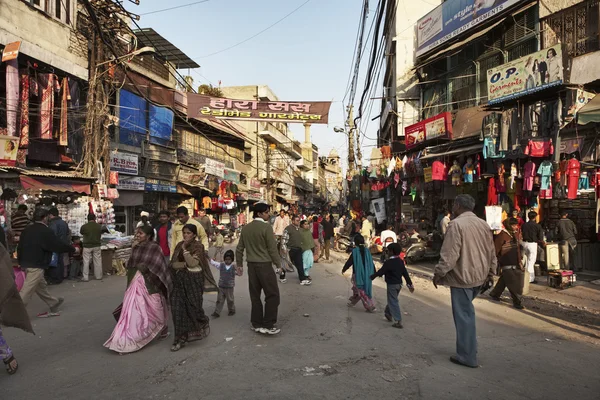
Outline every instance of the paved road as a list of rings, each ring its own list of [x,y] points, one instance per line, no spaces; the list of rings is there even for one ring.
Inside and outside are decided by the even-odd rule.
[[[473,370],[451,364],[447,359],[453,353],[455,337],[447,289],[434,290],[429,281],[416,279],[416,293],[401,292],[405,330],[393,329],[381,314],[369,314],[359,307],[348,309],[346,300],[350,293],[349,276],[340,276],[341,264],[317,264],[312,273],[314,284],[309,287],[299,286],[291,273],[289,283],[281,285],[280,336],[264,337],[249,330],[249,301],[246,276],[238,280],[236,290],[237,315],[211,321],[211,335],[206,340],[192,344],[177,353],[169,352],[170,342],[155,342],[135,354],[120,356],[101,347],[114,327],[111,311],[121,302],[126,278],[109,276],[102,282],[66,283],[50,290],[66,298],[62,317],[35,320],[36,337],[13,329],[5,329],[6,336],[21,364],[18,374],[13,377],[0,373],[2,399],[261,399],[495,399],[598,399],[600,362],[600,323],[594,319],[572,322],[542,310],[518,311],[504,304],[491,303],[485,299],[477,299],[480,368]],[[385,304],[384,282],[378,280],[375,295],[382,309]],[[205,295],[205,311],[212,313],[216,295]],[[33,316],[44,308],[37,298],[28,308]]]

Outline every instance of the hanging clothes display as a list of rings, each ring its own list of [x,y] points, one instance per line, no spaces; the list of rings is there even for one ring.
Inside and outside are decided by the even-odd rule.
[[[531,191],[533,190],[533,186],[534,180],[536,173],[536,165],[530,159],[524,166],[524,175],[523,190],[527,191]]]
[[[567,195],[568,199],[577,199],[577,192],[579,184],[580,170],[580,163],[577,159],[573,157],[572,159],[568,161],[567,168],[567,175],[568,179],[567,190]]]
[[[471,158],[469,158],[466,163],[463,167],[463,179],[465,183],[473,183],[475,169]]]
[[[540,185],[540,190],[539,197],[542,199],[553,199],[553,194],[551,178],[553,173],[552,169],[552,163],[548,161],[543,161],[540,165],[537,172],[541,176]]]
[[[447,176],[447,173],[445,164],[440,161],[434,161],[432,164],[432,180],[435,181],[445,181]]]
[[[7,136],[17,136],[17,117],[19,109],[19,104],[20,100],[19,95],[19,78],[18,63],[17,59],[6,61],[6,105],[7,127]]]
[[[30,85],[30,78],[25,69],[20,75],[20,99],[19,122],[18,126],[19,142],[19,148],[17,154],[17,165],[21,166],[25,166],[26,164],[27,149],[29,144],[29,107]]]
[[[458,163],[458,161],[454,160],[453,164],[448,173],[451,177],[452,181],[452,185],[458,186],[461,182],[461,177],[462,171]]]
[[[62,95],[61,96],[60,124],[59,131],[59,146],[68,146],[68,127],[67,120],[68,102],[70,95],[69,91],[68,78],[64,77],[62,81],[61,88]]]
[[[588,172],[586,171],[582,171],[579,180],[579,184],[578,189],[581,190],[588,190],[590,186],[589,184],[590,182],[589,181]]]
[[[495,178],[491,177],[493,178],[490,178],[488,184],[487,205],[497,205],[498,203],[498,198],[496,188]]]
[[[513,163],[511,164],[510,175],[510,179],[509,183],[510,185],[510,189],[514,190],[515,184],[515,179],[516,179],[518,174],[517,167],[515,163]]]
[[[554,154],[554,148],[551,140],[543,139],[545,140],[529,140],[527,147],[525,149],[524,153],[532,157],[548,157]]]
[[[55,74],[39,74],[38,78],[40,102],[39,117],[39,129],[38,136],[42,139],[52,139],[53,126],[54,98],[54,86]]]

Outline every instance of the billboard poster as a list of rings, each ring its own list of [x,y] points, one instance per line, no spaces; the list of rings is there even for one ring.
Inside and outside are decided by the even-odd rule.
[[[554,86],[560,85],[564,82],[563,71],[563,57],[562,46],[559,44],[554,46],[526,56],[505,64],[487,70],[488,102],[491,104],[533,93]]]
[[[440,46],[446,42],[467,31],[487,21],[492,19],[512,6],[520,2],[518,0],[447,0],[423,17],[417,21],[416,30],[417,41],[416,56],[418,57]]]
[[[17,153],[18,151],[19,137],[11,136],[6,136],[2,135],[0,138],[0,166],[15,166],[16,164]]]
[[[213,175],[223,179],[224,177],[225,164],[221,162],[208,158],[206,158],[205,163],[205,168],[204,172],[207,174]]]
[[[327,124],[331,102],[296,102],[274,101],[244,100],[213,97],[188,93],[188,116],[197,119],[226,119],[269,122]]]
[[[134,176],[128,177],[123,177],[123,176],[119,178],[119,184],[117,185],[117,189],[121,190],[140,191],[144,191],[146,182],[145,177]]]
[[[407,150],[412,148],[426,141],[441,138],[452,138],[452,120],[451,113],[445,112],[419,122],[405,128],[405,142]]]

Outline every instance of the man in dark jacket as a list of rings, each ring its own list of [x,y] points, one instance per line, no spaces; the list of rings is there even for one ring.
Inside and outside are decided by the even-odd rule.
[[[51,296],[47,288],[47,284],[44,276],[44,272],[49,266],[53,252],[59,253],[74,252],[74,247],[61,241],[48,226],[48,211],[42,208],[38,208],[34,213],[34,223],[30,225],[23,231],[17,248],[18,256],[18,260],[21,268],[27,270],[27,276],[20,293],[24,304],[27,305],[31,298],[34,292],[50,307],[50,313],[45,312],[37,315],[41,317],[53,316],[58,313],[59,308],[65,299]]]
[[[70,231],[66,222],[60,218],[57,207],[53,207],[48,210],[49,218],[49,222],[48,227],[53,231],[60,241],[66,244],[70,244]],[[47,269],[45,274],[48,284],[61,284],[64,278],[65,267],[63,254],[58,254],[56,264]]]
[[[321,224],[323,226],[324,240],[324,244],[320,257],[323,257],[323,253],[324,254],[327,262],[331,261],[330,260],[330,253],[331,241],[334,236],[334,224],[332,221],[332,216],[327,213]]]
[[[521,254],[520,245],[521,239],[518,224],[518,220],[514,218],[510,218],[505,221],[505,228],[495,237],[494,241],[500,277],[490,294],[491,299],[499,301],[504,289],[508,288],[513,301],[514,308],[523,309],[522,301],[521,297],[523,292],[523,266],[521,260]]]
[[[568,213],[565,211],[561,211],[561,218],[558,222],[556,228],[556,232],[559,243],[560,250],[564,268],[565,269],[575,270],[574,262],[575,249],[577,245],[577,228],[574,222],[568,218]]]

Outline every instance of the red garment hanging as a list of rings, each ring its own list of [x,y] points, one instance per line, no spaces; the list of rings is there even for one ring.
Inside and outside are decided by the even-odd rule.
[[[498,205],[498,197],[496,189],[496,185],[495,178],[493,178],[493,177],[489,179],[488,188],[487,205],[489,206]]]
[[[568,199],[577,199],[577,192],[579,183],[580,171],[580,162],[576,158],[572,158],[572,159],[568,161],[567,170],[567,175],[568,183],[567,187],[568,193]]]

